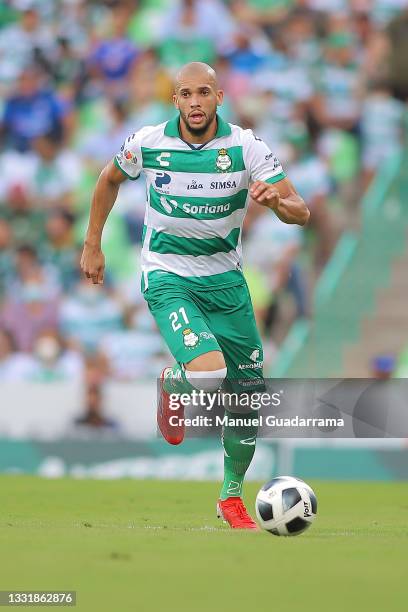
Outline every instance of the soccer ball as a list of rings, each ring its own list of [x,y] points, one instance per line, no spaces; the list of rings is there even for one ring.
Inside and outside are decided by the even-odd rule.
[[[293,536],[304,532],[312,523],[316,517],[317,509],[317,499],[311,487],[303,481],[297,478],[286,476],[281,476],[273,479],[264,485],[257,494],[255,508],[259,524],[264,529],[273,535],[282,536]]]

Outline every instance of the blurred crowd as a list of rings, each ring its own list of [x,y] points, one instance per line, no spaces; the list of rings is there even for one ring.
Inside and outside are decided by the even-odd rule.
[[[108,272],[105,286],[94,287],[80,275],[78,264],[92,190],[101,168],[116,154],[125,138],[143,126],[168,120],[176,114],[171,101],[173,77],[181,65],[192,60],[208,62],[216,69],[227,98],[220,112],[224,119],[253,130],[269,144],[312,211],[312,223],[306,231],[283,224],[261,207],[251,206],[244,225],[245,270],[259,324],[268,343],[287,304],[292,317],[308,317],[308,269],[318,272],[329,258],[341,230],[358,219],[358,200],[378,170],[402,148],[407,114],[408,86],[408,0],[112,0],[103,2],[76,0],[0,0],[0,380],[63,380],[85,375],[91,392],[103,379],[130,380],[156,376],[170,359],[139,290],[139,256],[144,212],[145,190],[143,179],[123,184],[103,237]]]

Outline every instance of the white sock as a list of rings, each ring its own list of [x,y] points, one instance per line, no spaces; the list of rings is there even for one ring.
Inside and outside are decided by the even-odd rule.
[[[186,378],[194,388],[208,392],[215,391],[220,387],[227,374],[227,368],[225,367],[217,370],[207,371],[191,371],[184,368],[184,371]]]

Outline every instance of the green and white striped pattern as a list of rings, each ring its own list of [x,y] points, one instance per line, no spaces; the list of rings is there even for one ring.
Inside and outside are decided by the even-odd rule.
[[[248,203],[248,189],[250,181],[257,180],[279,181],[285,176],[279,163],[264,143],[253,136],[252,132],[224,122],[218,117],[218,130],[215,138],[200,149],[193,149],[179,137],[178,119],[153,127],[147,127],[127,139],[115,160],[116,165],[131,179],[135,179],[143,169],[147,180],[147,200],[142,257],[142,265],[145,289],[148,283],[148,274],[154,271],[170,272],[205,286],[224,285],[242,282],[241,268],[242,264],[241,233],[242,224]]]

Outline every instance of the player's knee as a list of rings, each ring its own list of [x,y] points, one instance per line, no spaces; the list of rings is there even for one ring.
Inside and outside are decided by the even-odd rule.
[[[227,374],[227,367],[222,352],[218,351],[212,351],[198,357],[186,365],[185,370],[185,374],[187,379],[193,387],[199,390],[203,390],[209,392],[216,391],[221,385]]]
[[[227,373],[227,368],[225,367],[215,370],[205,371],[185,370],[185,375],[190,384],[196,389],[208,392],[215,392],[222,385]]]
[[[221,385],[227,374],[227,369],[224,357],[221,351],[211,351],[196,358],[185,365],[185,373],[186,377],[192,386],[197,389],[209,392],[216,391]]]
[[[202,371],[208,372],[221,369],[226,368],[225,360],[222,352],[218,350],[210,351],[204,354],[197,357],[193,360],[185,364],[186,371]]]

